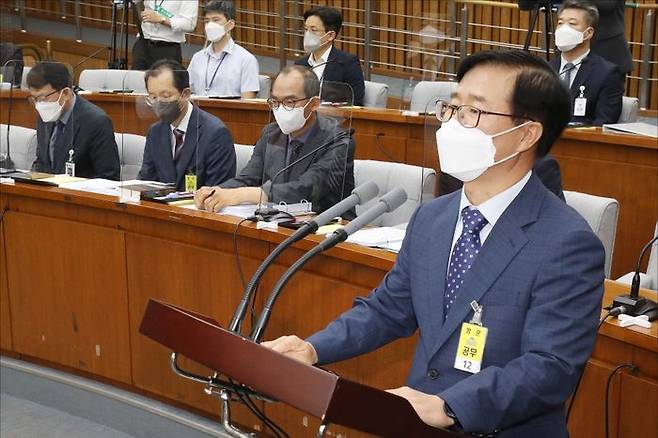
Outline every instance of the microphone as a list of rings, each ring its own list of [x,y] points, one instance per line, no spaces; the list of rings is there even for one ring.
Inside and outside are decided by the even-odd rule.
[[[637,316],[646,313],[652,309],[656,309],[656,303],[639,296],[640,282],[640,272],[642,259],[649,248],[658,240],[658,236],[656,236],[648,243],[643,248],[638,259],[635,272],[632,280],[630,293],[626,295],[617,296],[613,301],[612,307],[615,308],[619,307],[624,309],[618,313],[624,313],[633,316]]]
[[[251,333],[250,338],[255,342],[260,342],[261,339],[271,314],[272,308],[283,288],[295,273],[314,256],[346,240],[348,236],[352,234],[378,217],[387,212],[393,211],[405,202],[407,198],[406,192],[402,189],[398,187],[390,191],[380,198],[376,204],[343,228],[336,231],[330,235],[324,240],[307,252],[301,257],[282,275],[273,288],[271,292],[260,316]]]
[[[349,147],[349,136],[347,131],[341,131],[338,135],[317,147],[285,166],[276,173],[274,175],[270,180],[270,184],[268,196],[268,203],[272,202],[273,197],[274,181],[284,172],[290,169],[295,165],[321,150],[331,145],[335,142],[338,142],[348,137],[348,143],[345,147]],[[277,215],[280,211],[274,207],[260,207],[261,203],[259,199],[259,206],[254,213],[254,216],[248,218],[253,221],[258,220],[265,220],[272,216]],[[338,144],[334,147],[341,146],[343,144]]]
[[[256,271],[245,289],[243,296],[238,306],[235,311],[229,326],[229,330],[236,332],[240,332],[240,326],[245,316],[247,307],[265,271],[271,264],[286,248],[310,234],[315,232],[321,226],[327,223],[332,219],[353,208],[357,205],[363,204],[374,198],[379,193],[379,188],[374,182],[370,181],[359,186],[352,191],[351,195],[336,204],[317,216],[312,220],[306,223],[280,244],[271,252],[261,264]]]
[[[75,74],[76,71],[79,66],[85,63],[89,60],[94,57],[101,52],[105,50],[110,50],[110,48],[108,47],[101,47],[101,48],[95,51],[89,55],[84,58],[76,64],[73,67],[73,73]]]
[[[5,156],[0,156],[0,174],[12,173],[16,170],[14,162],[11,158],[10,145],[10,131],[13,102],[14,75],[17,70],[17,64],[23,64],[23,61],[12,60],[8,60],[3,67],[9,67],[10,64],[13,64],[12,69],[11,85],[9,89],[9,92],[7,108],[7,128],[6,133],[7,151]]]

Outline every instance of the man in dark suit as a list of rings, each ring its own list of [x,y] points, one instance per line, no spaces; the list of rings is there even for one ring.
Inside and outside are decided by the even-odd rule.
[[[341,200],[354,189],[353,159],[355,146],[349,132],[342,128],[335,119],[317,115],[316,111],[319,106],[319,81],[312,71],[302,66],[293,65],[285,68],[279,73],[273,84],[272,95],[268,102],[277,122],[265,126],[251,158],[239,175],[217,187],[204,187],[196,192],[195,201],[197,207],[210,211],[219,211],[225,206],[247,203],[276,202],[296,203],[303,200],[310,201],[315,212],[323,211]],[[290,166],[288,170],[281,172],[286,166]],[[307,158],[301,158],[310,153]]]
[[[175,60],[163,60],[155,63],[145,75],[146,86],[148,93],[147,101],[161,121],[151,126],[147,135],[142,166],[138,175],[139,179],[157,181],[175,184],[178,190],[185,190],[185,175],[194,175],[196,182],[195,187],[219,184],[235,176],[236,160],[234,145],[231,134],[221,120],[193,105],[188,101],[191,94],[188,71]]]
[[[65,173],[66,162],[74,163],[75,177],[102,178],[118,180],[120,176],[120,165],[118,149],[115,140],[112,122],[103,110],[73,92],[70,72],[64,64],[48,62],[41,62],[34,66],[26,76],[30,94],[29,100],[35,107],[40,116],[37,125],[37,155],[32,170],[40,172],[59,174]]]
[[[564,201],[565,200],[561,178],[561,171],[558,161],[550,155],[547,155],[542,157],[538,157],[535,161],[533,168],[533,172],[549,191],[553,193]],[[443,195],[451,193],[461,189],[463,185],[462,181],[444,172],[440,172],[439,177],[439,195]]]
[[[617,122],[621,113],[624,88],[624,78],[618,67],[590,51],[590,46],[593,35],[598,31],[598,10],[589,2],[582,0],[567,0],[562,3],[558,12],[558,25],[555,32],[556,45],[561,52],[561,57],[552,60],[551,65],[559,74],[565,86],[569,88],[572,102],[571,122],[600,126],[604,124]]]
[[[625,36],[625,25],[624,18],[625,0],[590,0],[597,8],[599,12],[599,24],[592,40],[591,48],[592,52],[604,58],[613,64],[617,65],[623,75],[630,73],[633,69],[633,65],[632,58],[628,43]]]
[[[304,49],[308,54],[294,63],[311,68],[322,82],[322,98],[329,101],[340,102],[344,101],[357,106],[362,106],[365,92],[365,84],[360,62],[358,57],[338,49],[333,45],[342,27],[342,17],[340,12],[333,8],[322,6],[315,6],[304,13],[305,24]],[[352,96],[347,95],[343,86],[334,86],[333,83],[343,83],[348,84],[352,91]]]
[[[465,182],[462,190],[421,205],[412,217],[394,266],[370,296],[356,298],[353,308],[305,341],[291,335],[264,344],[307,364],[327,364],[360,355],[418,331],[419,339],[406,385],[389,391],[408,400],[422,420],[433,427],[451,427],[470,433],[496,434],[500,437],[568,438],[564,407],[594,347],[603,290],[605,253],[602,245],[583,218],[547,190],[531,170],[537,156],[545,156],[568,122],[568,95],[547,63],[525,51],[481,51],[463,60],[457,75],[458,87],[451,103],[442,108],[437,139],[442,168]]]

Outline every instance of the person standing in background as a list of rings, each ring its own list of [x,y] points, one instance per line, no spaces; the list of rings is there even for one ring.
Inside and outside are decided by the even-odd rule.
[[[592,40],[591,48],[592,52],[601,56],[612,63],[617,65],[622,74],[626,75],[633,70],[633,65],[631,53],[625,35],[624,10],[625,0],[591,0],[591,3],[595,5],[599,12],[599,25],[595,34]]]
[[[227,0],[213,0],[206,3],[204,20],[206,38],[211,44],[206,48],[194,54],[188,67],[188,71],[190,75],[190,84],[193,94],[211,96],[255,98],[260,88],[258,75],[259,69],[258,62],[255,56],[234,41],[231,36],[231,32],[235,27],[236,11],[233,1]]]
[[[167,59],[173,59],[182,64],[181,43],[185,43],[185,33],[193,32],[196,26],[198,14],[198,0],[138,0],[135,2],[140,16],[140,33],[132,49],[133,60],[132,65],[132,70],[146,70],[158,60]]]

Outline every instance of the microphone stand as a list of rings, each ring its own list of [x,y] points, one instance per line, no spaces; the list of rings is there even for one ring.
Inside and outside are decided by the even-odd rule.
[[[12,173],[16,171],[14,162],[11,158],[10,145],[10,133],[11,119],[13,103],[13,88],[14,77],[12,77],[12,81],[11,85],[9,89],[9,95],[7,113],[7,128],[6,132],[7,148],[7,152],[5,156],[0,160],[0,174]],[[16,63],[19,61],[11,60],[4,65],[10,64],[14,64],[12,75],[13,76],[16,69]]]

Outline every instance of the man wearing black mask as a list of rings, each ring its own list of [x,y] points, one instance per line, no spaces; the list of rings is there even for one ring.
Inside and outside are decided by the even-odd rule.
[[[176,184],[178,190],[185,190],[185,175],[194,175],[198,186],[219,184],[235,176],[236,164],[234,145],[231,134],[221,120],[193,105],[189,101],[191,93],[188,72],[179,62],[171,60],[163,60],[155,63],[145,75],[145,79],[148,96],[145,100],[160,120],[151,127],[147,135],[142,166],[137,178],[147,180]]]

